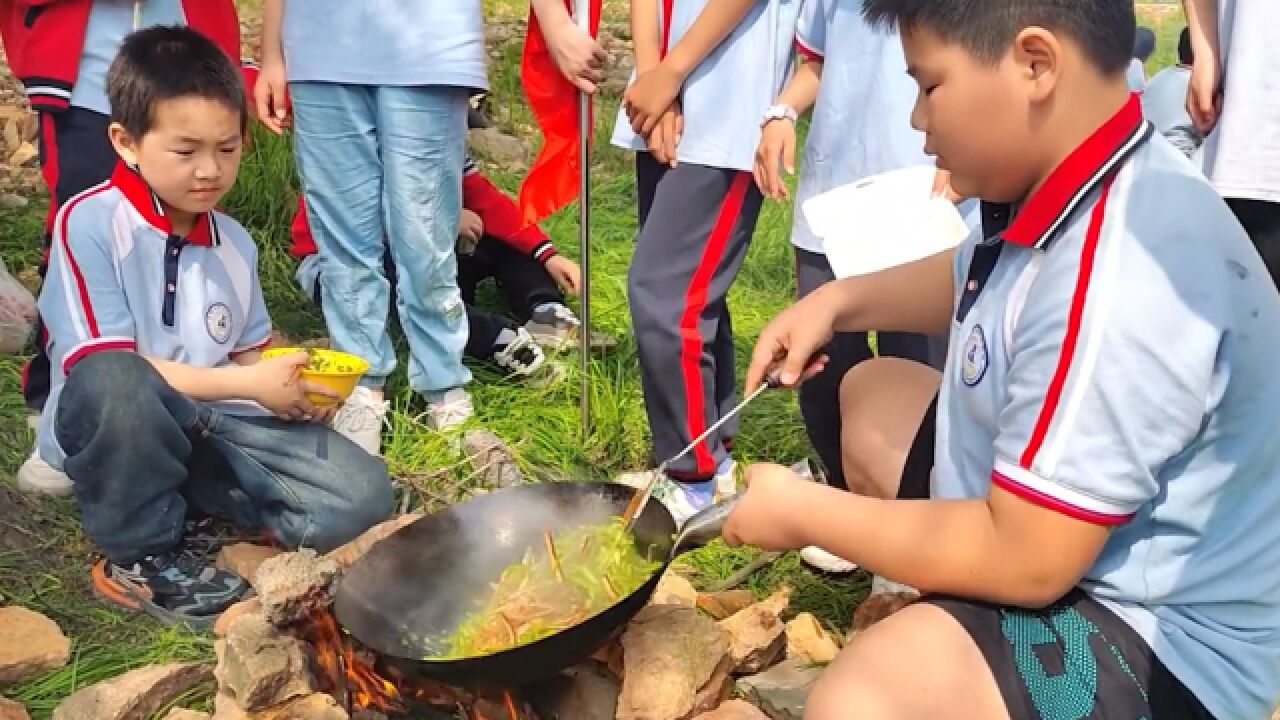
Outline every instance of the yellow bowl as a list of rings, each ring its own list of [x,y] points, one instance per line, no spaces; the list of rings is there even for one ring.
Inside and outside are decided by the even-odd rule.
[[[308,393],[308,399],[317,406],[324,407],[335,405],[343,401],[349,396],[369,367],[369,363],[360,357],[347,353],[330,349],[290,347],[278,347],[265,350],[262,354],[263,360],[305,351],[310,358],[308,364],[302,371],[302,377],[310,382],[323,386],[337,394],[337,398],[316,393]]]

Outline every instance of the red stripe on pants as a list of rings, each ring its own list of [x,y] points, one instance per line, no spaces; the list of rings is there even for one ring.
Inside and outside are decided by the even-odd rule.
[[[690,442],[705,431],[705,389],[703,384],[700,363],[704,341],[699,330],[699,321],[706,304],[708,287],[720,262],[740,213],[751,179],[750,173],[739,172],[731,182],[686,292],[679,325],[680,337],[680,362],[686,401],[686,425]],[[702,474],[714,473],[715,468],[714,456],[704,441],[693,450],[697,473]]]
[[[58,207],[56,191],[59,175],[59,161],[54,116],[48,112],[40,112],[38,116],[40,139],[40,170],[47,187],[49,199],[49,206],[45,223],[46,236],[51,234]],[[47,262],[47,245],[45,261]]]

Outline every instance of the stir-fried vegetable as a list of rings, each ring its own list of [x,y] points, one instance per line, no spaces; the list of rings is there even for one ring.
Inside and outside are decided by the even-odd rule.
[[[632,537],[618,517],[609,522],[546,535],[543,544],[527,552],[523,559],[504,570],[481,606],[464,620],[446,642],[447,649],[438,659],[471,657],[488,654],[535,641],[583,621],[629,594],[645,582],[660,565],[641,556]]]
[[[347,355],[327,352],[319,352],[309,348],[305,350],[308,356],[307,371],[325,374],[346,374],[359,372],[360,369],[354,359]]]

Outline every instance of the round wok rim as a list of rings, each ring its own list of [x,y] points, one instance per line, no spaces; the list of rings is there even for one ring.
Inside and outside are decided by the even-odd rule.
[[[385,660],[397,663],[411,663],[427,675],[453,674],[451,671],[480,663],[499,662],[503,657],[516,652],[537,652],[538,646],[590,624],[623,605],[636,601],[640,594],[650,598],[656,588],[656,582],[666,571],[672,562],[670,548],[659,564],[639,586],[588,617],[536,640],[483,654],[447,658],[415,656],[389,651],[383,647],[366,642],[342,621],[337,608],[344,594],[343,581],[375,552],[379,541],[345,571],[339,583],[334,602],[335,618],[343,631]],[[501,493],[538,492],[530,489],[547,485],[570,486],[577,488],[573,492],[583,494],[604,488],[614,488],[613,492],[621,490],[628,494],[636,492],[635,488],[617,482],[584,480],[531,483],[496,489],[484,495],[472,497],[425,515],[395,531],[384,540],[409,531],[416,525],[460,505],[485,499]],[[645,515],[652,512],[658,515],[658,520],[670,529],[673,548],[677,531],[674,518],[664,504],[652,498],[644,510]],[[634,612],[614,629],[623,628]]]

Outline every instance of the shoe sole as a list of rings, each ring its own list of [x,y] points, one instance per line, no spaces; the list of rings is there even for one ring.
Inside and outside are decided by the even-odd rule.
[[[838,566],[824,562],[816,562],[807,557],[805,553],[801,552],[800,557],[803,564],[811,569],[828,575],[837,576],[842,576],[849,575],[857,571],[859,567],[857,564],[846,561],[844,561]]]
[[[195,617],[174,613],[154,603],[150,591],[132,584],[118,581],[106,575],[106,560],[100,560],[91,568],[91,584],[94,595],[100,599],[128,610],[146,614],[169,626],[179,625],[198,631],[210,629],[216,621],[218,615],[205,618]]]

